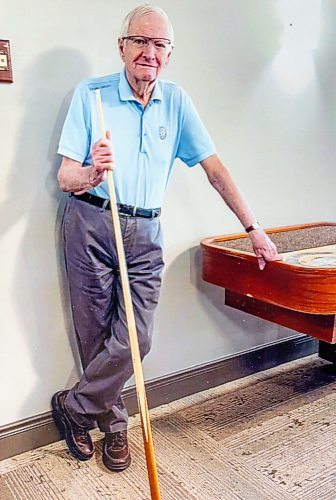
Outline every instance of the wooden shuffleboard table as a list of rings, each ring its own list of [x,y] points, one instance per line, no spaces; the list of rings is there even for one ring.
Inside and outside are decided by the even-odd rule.
[[[208,238],[201,241],[203,259],[203,280],[225,288],[225,301],[227,305],[319,339],[319,356],[336,363],[336,222],[319,222],[307,224],[274,228],[266,231],[276,245],[282,260],[268,263],[264,270],[260,271],[248,236],[244,233]]]

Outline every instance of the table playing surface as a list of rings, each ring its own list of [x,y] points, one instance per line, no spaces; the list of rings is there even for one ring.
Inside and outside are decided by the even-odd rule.
[[[314,247],[286,253],[281,254],[283,262],[293,265],[297,266],[313,268],[336,268],[336,244],[334,245],[329,245],[318,247]]]

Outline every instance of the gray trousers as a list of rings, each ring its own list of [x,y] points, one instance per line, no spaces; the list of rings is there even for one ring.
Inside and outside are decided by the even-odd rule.
[[[65,208],[62,227],[64,242],[66,264],[74,325],[83,368],[83,374],[78,383],[70,391],[64,402],[71,416],[80,425],[92,429],[96,421],[101,432],[115,432],[127,428],[128,414],[121,397],[121,392],[126,382],[133,373],[129,339],[118,266],[111,212],[70,197]],[[120,220],[138,336],[140,352],[142,358],[150,351],[154,311],[158,302],[163,268],[162,251],[162,238],[159,218],[147,219],[138,217],[120,216]]]

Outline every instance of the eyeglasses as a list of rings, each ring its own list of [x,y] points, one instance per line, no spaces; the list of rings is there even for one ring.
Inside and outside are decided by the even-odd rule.
[[[148,46],[151,42],[155,49],[160,52],[164,52],[169,50],[172,46],[172,41],[168,39],[164,38],[152,38],[143,36],[139,36],[133,35],[135,36],[130,36],[122,37],[122,40],[129,40],[134,47],[141,49]]]

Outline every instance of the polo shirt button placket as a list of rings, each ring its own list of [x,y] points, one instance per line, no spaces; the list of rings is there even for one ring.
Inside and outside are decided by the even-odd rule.
[[[146,147],[145,143],[147,132],[146,134],[146,129],[144,121],[144,112],[142,113],[141,122],[141,150],[140,148],[141,153],[146,153]]]

